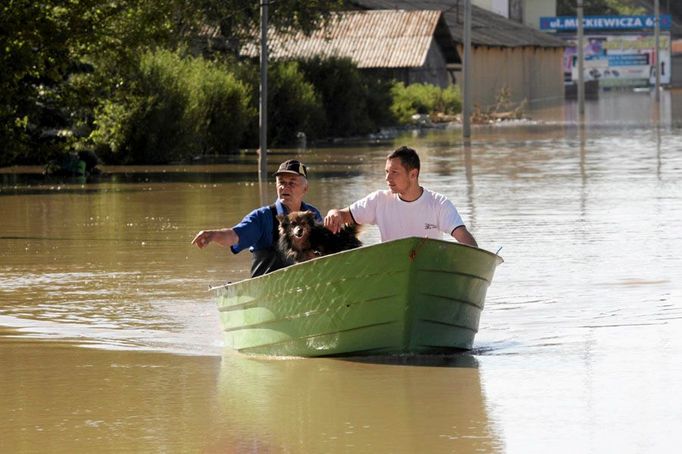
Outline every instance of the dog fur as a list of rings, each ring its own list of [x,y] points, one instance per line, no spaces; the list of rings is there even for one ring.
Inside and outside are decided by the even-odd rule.
[[[302,262],[317,257],[359,247],[363,244],[357,239],[358,228],[356,224],[344,226],[338,233],[334,234],[322,225],[316,222],[313,213],[309,211],[301,212],[292,212],[287,215],[278,215],[279,227],[279,236],[278,247],[287,262],[292,263]]]

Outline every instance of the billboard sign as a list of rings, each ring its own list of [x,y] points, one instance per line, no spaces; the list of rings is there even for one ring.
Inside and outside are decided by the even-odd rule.
[[[650,34],[631,34],[623,35],[592,34],[584,36],[584,80],[600,80],[601,87],[632,85],[645,85],[655,83],[656,71],[657,66],[655,60],[655,37]],[[569,45],[564,52],[564,69],[565,81],[577,81],[577,38],[572,36],[563,38]],[[660,42],[659,63],[661,83],[670,84],[671,55],[670,50],[671,41],[669,32],[660,36]]]
[[[655,20],[656,16],[650,15],[644,15],[640,16],[587,16],[583,18],[583,26],[585,30],[628,30],[632,31],[651,30],[655,29]],[[576,17],[566,16],[561,16],[557,17],[540,17],[540,29],[544,31],[576,31],[578,22]],[[660,30],[670,30],[672,20],[670,14],[660,15]]]

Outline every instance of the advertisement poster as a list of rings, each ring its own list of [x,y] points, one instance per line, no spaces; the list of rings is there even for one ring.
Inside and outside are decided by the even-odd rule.
[[[671,54],[670,49],[671,42],[669,33],[660,34],[659,66],[655,60],[655,36],[650,34],[609,35],[605,34],[585,35],[584,40],[584,80],[600,80],[600,86],[604,87],[613,86],[630,86],[654,84],[656,76],[656,67],[660,67],[660,80],[662,84],[670,83]],[[577,39],[573,37],[565,37],[570,46],[565,49],[564,58],[564,75],[567,82],[578,80],[577,67]]]

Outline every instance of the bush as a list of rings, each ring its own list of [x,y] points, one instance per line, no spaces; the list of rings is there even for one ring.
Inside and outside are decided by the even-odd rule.
[[[311,82],[320,95],[325,112],[327,123],[326,135],[339,137],[360,133],[369,132],[373,127],[370,123],[367,110],[366,90],[359,72],[350,59],[346,58],[337,58],[323,59],[318,57],[299,62],[307,80]]]
[[[368,133],[376,131],[379,127],[394,123],[390,110],[391,101],[389,84],[360,71],[351,59],[335,57],[324,59],[317,57],[301,61],[301,68],[306,77],[320,94],[326,115],[327,123],[327,136],[342,137]]]
[[[315,139],[324,134],[325,126],[325,116],[321,101],[312,84],[306,81],[297,62],[280,62],[273,65],[269,75],[269,117],[270,121],[269,136],[273,145],[290,145],[296,142],[297,132],[304,132],[309,139]]]
[[[451,85],[444,89],[434,85],[417,83],[406,86],[401,82],[396,82],[391,89],[391,94],[393,98],[393,102],[390,109],[401,124],[406,124],[412,122],[412,116],[416,114],[433,114],[440,113],[450,115],[461,112],[461,99],[458,88]]]
[[[368,116],[374,125],[374,130],[378,130],[381,127],[392,126],[397,123],[397,119],[391,109],[393,98],[391,92],[391,88],[393,83],[390,79],[379,77],[365,76],[365,80],[367,84],[367,93],[366,98],[368,112]]]
[[[90,136],[98,154],[109,162],[155,164],[183,160],[202,154],[230,152],[237,149],[250,116],[255,114],[249,107],[249,96],[245,86],[224,68],[200,58],[183,58],[180,54],[167,51],[142,53],[138,66],[130,77],[129,85],[119,89],[112,99],[104,100],[97,109],[95,119],[96,128]]]
[[[192,65],[188,68],[189,78],[190,104],[185,120],[189,125],[193,125],[195,136],[200,140],[201,146],[200,154],[232,152],[239,149],[243,136],[250,121],[257,116],[257,110],[250,107],[251,101],[251,95],[246,85],[238,81],[235,75],[226,67],[198,58],[192,60]]]
[[[30,154],[30,148],[26,144],[28,141],[26,130],[27,117],[18,120],[14,114],[7,109],[8,113],[4,112],[4,106],[0,106],[0,145],[0,167],[24,162]]]
[[[268,147],[275,146],[288,146],[296,143],[297,132],[304,132],[308,138],[313,139],[323,136],[325,131],[325,116],[320,98],[312,84],[305,80],[298,63],[294,62],[274,62],[268,66]],[[234,67],[240,81],[249,86],[250,92],[254,93],[252,100],[252,107],[257,113],[259,100],[259,87],[260,77],[258,64],[244,62]],[[246,147],[257,147],[259,143],[259,124],[257,115],[250,124],[242,145]]]

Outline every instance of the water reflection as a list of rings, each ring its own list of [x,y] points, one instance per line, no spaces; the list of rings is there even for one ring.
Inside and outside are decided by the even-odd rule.
[[[501,444],[489,421],[475,358],[404,359],[388,364],[327,360],[295,360],[253,359],[229,353],[220,358],[75,349],[63,343],[4,342],[0,346],[3,367],[0,371],[0,414],[3,451],[93,452],[348,452],[498,452]]]
[[[605,91],[600,93],[599,99],[591,100],[586,100],[585,107],[584,123],[588,128],[609,129],[621,129],[632,127],[652,126],[659,123],[665,128],[678,127],[682,122],[682,112],[679,107],[682,100],[682,89],[672,89],[661,92],[660,104],[656,106],[653,92],[649,91],[637,92],[622,90]],[[530,117],[546,122],[573,125],[581,123],[579,119],[577,101],[567,100],[564,105],[534,108],[530,112]],[[655,119],[651,114],[654,109],[658,112]]]
[[[451,358],[425,359],[403,359],[387,364],[372,362],[353,362],[331,359],[301,360],[260,360],[230,355],[223,358],[220,380],[221,402],[232,426],[265,428],[260,437],[284,452],[304,451],[309,452],[498,452],[501,444],[488,418],[477,367],[443,367],[459,361]],[[471,358],[458,362],[475,366]],[[216,449],[224,444],[218,441]]]
[[[580,124],[578,128],[579,141],[580,171],[581,184],[580,187],[580,221],[584,224],[586,217],[586,212],[587,208],[586,204],[587,198],[587,182],[588,178],[586,160],[587,162],[586,149],[586,134],[584,124]]]
[[[476,204],[474,200],[474,196],[475,192],[474,187],[474,175],[472,163],[472,150],[470,141],[464,141],[462,146],[464,157],[464,166],[467,185],[466,198],[468,207],[470,207],[468,223],[470,229],[475,230],[477,225],[476,208]]]

